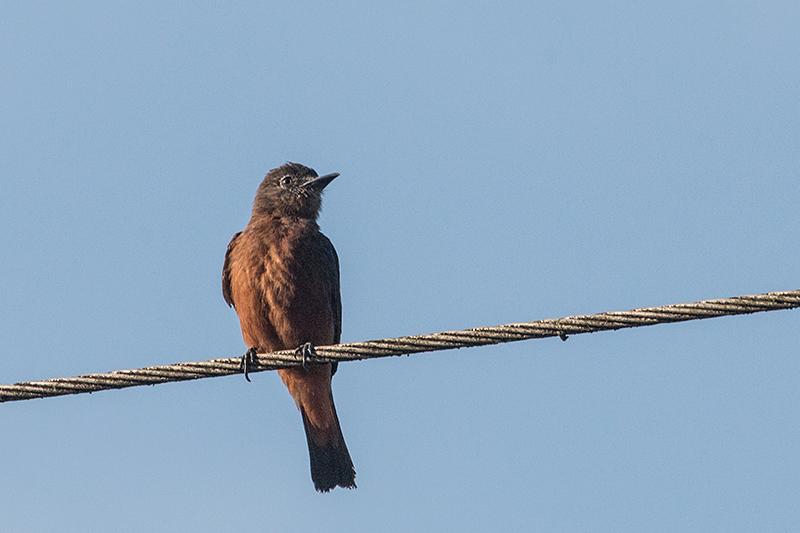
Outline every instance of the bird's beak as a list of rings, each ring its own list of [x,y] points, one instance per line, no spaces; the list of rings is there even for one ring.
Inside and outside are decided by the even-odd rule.
[[[318,177],[306,182],[302,186],[302,188],[307,189],[314,189],[318,191],[322,191],[329,183],[339,175],[338,173],[333,173]]]

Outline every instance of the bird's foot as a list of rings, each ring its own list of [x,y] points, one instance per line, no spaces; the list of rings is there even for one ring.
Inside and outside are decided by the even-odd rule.
[[[307,360],[316,358],[317,356],[314,346],[310,341],[298,347],[295,351],[295,355],[302,357],[302,367],[305,369],[307,365]]]
[[[250,382],[249,374],[249,370],[250,366],[254,363],[257,354],[256,349],[251,347],[247,351],[242,358],[242,364],[243,372],[247,381]]]

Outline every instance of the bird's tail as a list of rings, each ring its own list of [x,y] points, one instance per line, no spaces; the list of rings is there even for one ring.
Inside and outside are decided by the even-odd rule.
[[[330,400],[335,423],[335,427],[323,429],[315,426],[311,423],[304,409],[300,409],[303,419],[309,449],[311,476],[317,491],[326,492],[338,486],[345,488],[355,488],[355,470],[342,433],[331,394]]]

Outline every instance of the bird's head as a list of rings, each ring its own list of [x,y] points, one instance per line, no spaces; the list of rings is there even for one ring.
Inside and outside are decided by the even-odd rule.
[[[254,202],[253,215],[277,217],[291,217],[317,219],[321,205],[321,197],[323,189],[335,178],[340,174],[336,173],[320,176],[312,169],[296,163],[288,163],[270,171],[259,186]]]

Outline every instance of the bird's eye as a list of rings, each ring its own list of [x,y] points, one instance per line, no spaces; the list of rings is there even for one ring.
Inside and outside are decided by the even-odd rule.
[[[280,183],[282,186],[286,187],[290,185],[292,181],[292,178],[288,175],[281,178]]]

